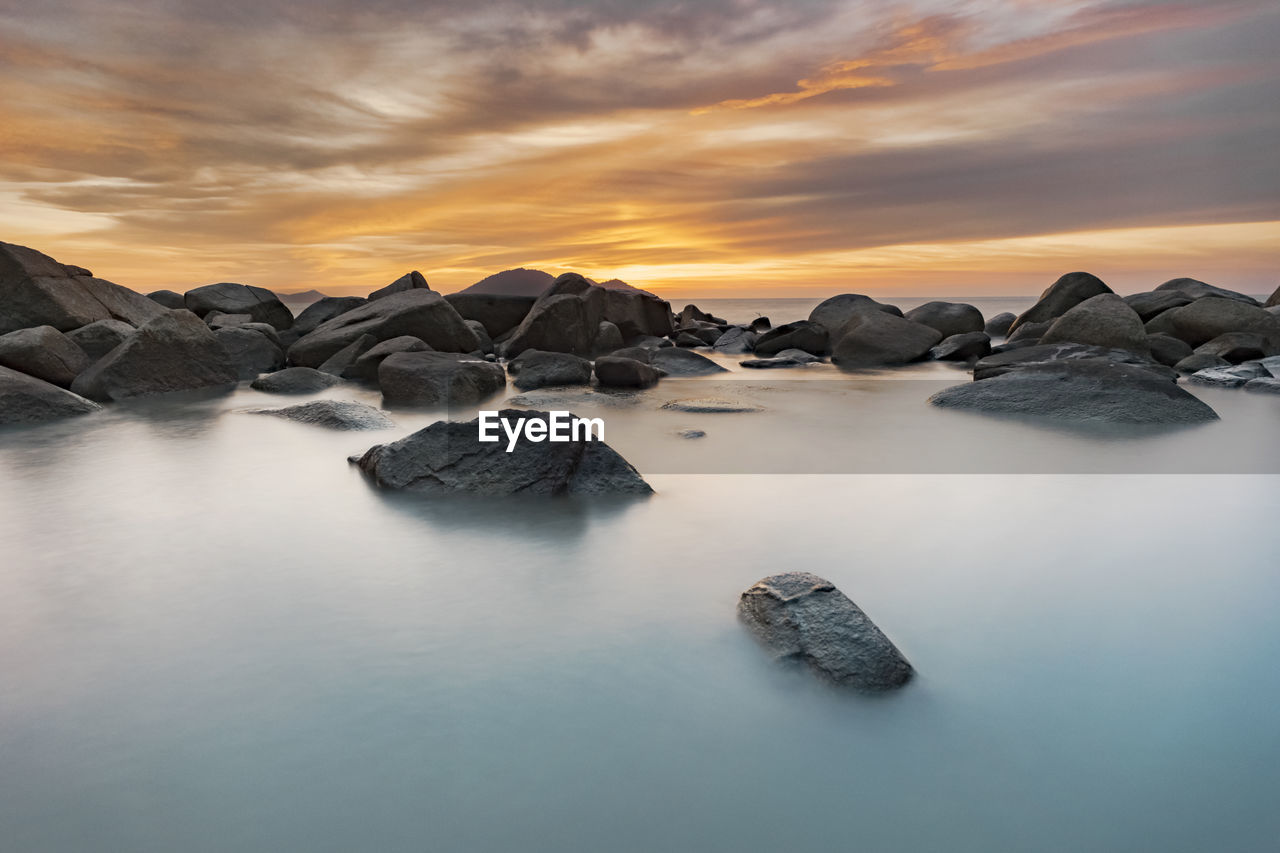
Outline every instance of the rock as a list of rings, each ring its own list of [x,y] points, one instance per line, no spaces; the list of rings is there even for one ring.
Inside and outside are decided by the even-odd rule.
[[[609,354],[614,357],[632,359],[647,364],[651,364],[653,355],[660,348],[654,347],[630,346],[615,351]]]
[[[991,350],[990,336],[986,333],[981,331],[963,333],[947,337],[929,351],[929,356],[937,360],[956,360],[960,361],[981,358],[990,354]]]
[[[1230,362],[1217,356],[1209,355],[1198,355],[1194,353],[1175,363],[1174,368],[1177,373],[1192,374],[1207,369],[1230,367]]]
[[[251,383],[251,388],[267,393],[290,394],[316,393],[341,383],[340,377],[311,368],[299,367],[291,367],[276,372],[260,376]]]
[[[1105,293],[1082,301],[1062,314],[1040,338],[1040,344],[1077,343],[1114,349],[1123,349],[1143,355],[1149,355],[1150,350],[1145,329],[1139,316],[1115,293]]]
[[[854,317],[873,312],[882,312],[901,317],[903,312],[895,306],[884,304],[864,295],[856,294],[841,294],[827,299],[814,308],[808,318],[809,322],[817,324],[827,330],[831,341],[839,340],[844,328]]]
[[[1027,343],[1038,344],[1043,336],[1052,325],[1052,321],[1046,322],[1032,322],[1024,324],[1009,334],[1006,343]]]
[[[379,342],[371,335],[363,335],[330,357],[319,366],[319,371],[342,379],[353,367],[356,361],[375,346]]]
[[[495,339],[516,328],[525,318],[536,301],[537,296],[529,296],[462,292],[446,295],[445,299],[452,305],[464,319],[477,321],[483,324],[489,336]]]
[[[368,301],[373,302],[393,295],[415,290],[430,291],[430,287],[422,274],[415,270],[404,275],[387,286],[370,293]]]
[[[717,373],[728,372],[725,368],[704,356],[686,349],[669,348],[653,351],[650,364],[664,372],[669,376],[680,377],[703,376]]]
[[[995,377],[951,387],[932,396],[929,401],[936,406],[1075,422],[1101,422],[1131,424],[1192,424],[1218,419],[1216,413],[1208,406],[1170,380],[1140,366],[1096,359],[1066,359],[1030,364]]]
[[[0,337],[0,365],[64,388],[69,388],[75,378],[89,366],[91,361],[84,351],[67,336],[50,326],[39,326],[13,331]]]
[[[1171,336],[1160,334],[1148,335],[1148,342],[1152,359],[1161,364],[1172,367],[1192,354],[1192,348],[1187,344]]]
[[[351,364],[339,373],[342,378],[369,384],[377,385],[381,363],[392,354],[403,352],[428,352],[433,350],[424,341],[412,336],[401,336],[374,344],[357,356]]]
[[[285,364],[285,352],[267,336],[256,330],[240,327],[219,328],[213,333],[237,369],[239,380],[251,380],[264,373],[268,373],[283,368]]]
[[[1272,315],[1262,308],[1231,299],[1205,296],[1185,306],[1162,313],[1146,324],[1148,334],[1159,333],[1168,334],[1185,342],[1195,348],[1229,332],[1252,332],[1263,335],[1273,344],[1280,343],[1280,318]]]
[[[762,411],[761,407],[730,399],[716,398],[693,398],[672,400],[662,404],[662,409],[688,413],[703,414],[749,413]]]
[[[616,325],[608,321],[601,321],[598,326],[596,337],[593,346],[593,353],[599,355],[609,354],[623,348],[625,344],[621,331]]]
[[[681,331],[676,334],[674,341],[676,347],[687,348],[694,348],[706,345],[706,342],[692,331]]]
[[[0,335],[20,329],[48,325],[64,333],[103,319],[116,319],[137,326],[166,313],[166,309],[143,295],[105,280],[83,275],[78,271],[32,249],[14,244],[0,242]]]
[[[1255,378],[1245,383],[1244,389],[1248,391],[1272,393],[1276,393],[1280,394],[1280,378],[1269,377]]]
[[[246,413],[269,415],[297,422],[339,430],[373,430],[395,428],[395,423],[379,410],[355,401],[317,400],[294,406],[277,409],[261,409],[245,410]],[[308,368],[293,368],[304,370]]]
[[[44,381],[0,365],[0,426],[41,423],[97,411],[100,406],[75,394]]]
[[[883,312],[864,315],[846,324],[844,333],[832,350],[832,362],[844,369],[857,369],[899,365],[923,359],[942,339],[942,335],[934,328]]]
[[[716,351],[727,354],[744,354],[753,352],[757,337],[756,333],[748,329],[740,327],[733,327],[723,333],[718,337],[713,346]]]
[[[759,316],[751,321],[747,327],[749,331],[759,334],[769,330],[772,326],[769,318],[765,316]]]
[[[586,439],[564,442],[518,440],[510,452],[505,437],[495,442],[480,442],[478,419],[465,422],[439,421],[395,443],[373,447],[358,460],[359,467],[378,487],[436,495],[467,493],[491,497],[521,494],[540,496],[625,494],[646,495],[653,491],[630,464],[603,441]],[[504,409],[498,415],[512,424],[522,418],[545,422],[552,429],[552,414],[541,411]]]
[[[587,300],[570,293],[559,293],[549,296],[540,297],[506,343],[505,352],[508,358],[518,355],[527,349],[547,351],[566,352],[586,357],[592,353],[595,335],[599,330],[600,309],[589,304]]]
[[[822,363],[822,358],[795,348],[781,351],[774,357],[762,359],[750,359],[739,362],[741,366],[754,369],[766,369],[800,367],[816,363]]]
[[[710,322],[716,322],[711,315],[699,309],[694,304],[687,304],[677,316],[676,320],[677,326],[687,326],[699,321]]]
[[[1264,308],[1271,308],[1280,306],[1280,287],[1277,288],[1264,303]]]
[[[366,305],[368,300],[361,297],[349,296],[351,297],[323,297],[305,308],[296,318],[292,327],[299,337],[310,333],[326,322],[348,312]]]
[[[506,385],[505,371],[499,365],[466,355],[436,352],[402,352],[392,354],[382,361],[378,371],[378,380],[382,391],[384,405],[445,407],[474,405],[502,391]]]
[[[1261,334],[1245,332],[1227,332],[1194,349],[1195,354],[1216,356],[1234,364],[1259,359],[1280,354],[1280,346]]]
[[[88,398],[102,401],[127,399],[136,396],[205,389],[228,390],[238,382],[237,369],[215,334],[193,313],[186,311],[167,311],[139,328],[136,333],[78,376],[72,386],[74,392]]]
[[[145,296],[151,300],[170,310],[180,310],[186,308],[184,296],[180,293],[170,290],[161,289],[150,293]]]
[[[1198,371],[1188,376],[1187,381],[1192,384],[1232,388],[1241,387],[1253,379],[1264,378],[1260,371],[1252,370],[1243,370],[1239,367],[1228,367],[1224,368],[1209,368]]]
[[[738,606],[739,616],[759,642],[777,658],[803,663],[821,677],[836,684],[864,691],[885,691],[900,687],[913,677],[913,668],[895,646],[859,607],[827,580],[806,572],[787,572],[762,579],[742,594]]]
[[[1154,292],[1173,292],[1181,294],[1192,300],[1197,300],[1207,297],[1221,298],[1240,302],[1247,305],[1256,306],[1260,305],[1256,299],[1241,293],[1213,286],[1191,278],[1177,278],[1159,285]]]
[[[989,319],[985,324],[983,329],[990,338],[1003,337],[1007,336],[1009,332],[1009,328],[1016,319],[1016,315],[1010,312],[1002,312]]]
[[[186,308],[202,318],[215,311],[227,314],[249,314],[253,322],[263,322],[281,330],[291,328],[294,319],[292,313],[273,292],[264,288],[234,283],[224,282],[195,288],[186,293],[184,299]]]
[[[1258,363],[1273,377],[1280,378],[1280,356],[1274,356],[1262,359]]]
[[[242,314],[228,314],[218,311],[211,311],[203,318],[208,326],[215,331],[220,328],[230,328],[254,323],[252,315],[246,313]]]
[[[942,335],[944,340],[949,337],[968,333],[983,332],[985,324],[981,311],[972,305],[942,301],[932,301],[906,312],[903,316],[907,319],[935,329]]]
[[[1108,286],[1095,276],[1086,272],[1073,272],[1062,276],[1052,285],[1043,292],[1036,303],[1016,319],[1010,328],[1011,334],[1027,323],[1040,323],[1053,321],[1081,302],[1098,295],[1112,292]]]
[[[1167,380],[1176,379],[1176,373],[1167,368],[1128,350],[1116,350],[1075,343],[1043,344],[1010,350],[984,357],[976,362],[973,369],[974,381],[980,381],[1004,374],[1031,364],[1069,360],[1103,360],[1113,363],[1130,365],[1147,370],[1153,374]]]
[[[91,362],[98,360],[127,339],[136,331],[134,327],[120,320],[108,319],[96,321],[67,333],[67,337],[84,351]]]
[[[605,295],[602,319],[611,322],[617,326],[624,339],[629,340],[638,336],[666,336],[673,330],[672,315],[669,303],[648,292],[625,285],[621,288],[615,287],[596,288],[603,290]]]
[[[328,320],[293,344],[288,351],[289,360],[294,365],[316,367],[364,335],[370,335],[378,342],[402,336],[416,337],[437,351],[470,353],[479,349],[480,343],[472,329],[443,297],[429,289],[412,289],[384,297]]]
[[[1137,313],[1144,323],[1164,312],[1188,304],[1195,300],[1184,293],[1172,290],[1139,293],[1124,297],[1124,301]]]
[[[507,367],[517,376],[513,384],[519,390],[531,390],[544,387],[582,385],[590,385],[593,371],[591,362],[569,353],[554,353],[535,350],[526,350]]]
[[[705,431],[697,429],[684,429],[677,431],[676,434],[680,437],[687,439],[697,439],[705,437],[706,435]]]
[[[829,342],[828,327],[815,321],[797,321],[776,327],[758,337],[753,351],[760,356],[772,356],[785,349],[796,348],[815,355],[824,355],[828,350]]]
[[[660,377],[658,371],[649,364],[633,359],[614,356],[607,356],[596,359],[594,366],[597,379],[601,386],[620,388],[648,388],[656,385]]]

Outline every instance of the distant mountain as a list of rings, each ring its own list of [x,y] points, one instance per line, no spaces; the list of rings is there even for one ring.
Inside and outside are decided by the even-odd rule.
[[[299,302],[304,301],[314,302],[328,295],[314,289],[296,292],[277,292],[277,296],[282,300]]]
[[[555,280],[553,276],[541,270],[518,268],[500,272],[485,278],[460,292],[468,293],[531,296],[538,296]]]
[[[648,291],[633,286],[619,279],[614,278],[604,282],[596,282],[592,280],[593,283],[603,288],[614,290],[631,291],[653,295]]]

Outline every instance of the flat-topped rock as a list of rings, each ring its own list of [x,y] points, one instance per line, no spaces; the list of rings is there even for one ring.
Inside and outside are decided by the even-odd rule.
[[[654,351],[651,356],[650,364],[672,377],[683,377],[702,376],[727,372],[726,368],[698,353],[678,348],[667,348]]]
[[[337,430],[373,430],[395,428],[395,423],[381,411],[365,404],[354,401],[330,400],[317,400],[294,406],[275,409],[247,409],[244,413],[267,415],[306,424]]]
[[[731,399],[706,397],[672,400],[662,404],[661,409],[691,413],[713,414],[726,413],[748,413],[762,411],[761,407],[751,404]]]
[[[250,388],[267,393],[286,394],[300,394],[315,393],[340,384],[342,380],[337,376],[311,368],[299,367],[293,367],[260,376],[251,383]]]

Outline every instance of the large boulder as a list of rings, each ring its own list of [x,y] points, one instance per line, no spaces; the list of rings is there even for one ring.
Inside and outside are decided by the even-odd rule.
[[[990,338],[1002,337],[1006,337],[1012,324],[1016,319],[1016,315],[1011,312],[1002,312],[990,318],[984,325],[984,330]]]
[[[0,365],[0,426],[40,423],[97,411],[100,406],[75,394],[44,381]]]
[[[929,401],[936,406],[1071,422],[1098,422],[1151,425],[1195,424],[1218,419],[1210,407],[1169,379],[1143,367],[1100,359],[1067,359],[1029,364],[1001,375],[948,388],[933,395]]]
[[[588,440],[580,431],[576,441],[517,441],[508,453],[508,439],[500,427],[495,430],[499,441],[481,441],[479,419],[466,422],[439,421],[395,443],[373,447],[358,460],[359,467],[379,487],[435,495],[466,493],[488,496],[528,495],[539,496],[625,494],[648,495],[653,490],[628,462],[601,440]],[[548,434],[556,425],[550,412],[506,409],[499,412],[499,417],[513,424],[523,418],[545,423]]]
[[[364,306],[368,300],[357,296],[336,297],[326,296],[307,306],[295,319],[292,329],[299,337],[310,333],[326,322],[348,312]]]
[[[379,342],[402,336],[412,336],[420,339],[437,351],[470,353],[478,349],[480,344],[473,331],[444,297],[428,289],[411,289],[378,299],[326,321],[292,345],[288,352],[289,362],[298,366],[318,367],[329,358],[367,333]]]
[[[756,341],[754,351],[757,355],[764,356],[774,355],[785,349],[800,349],[815,355],[824,355],[829,349],[829,326],[810,320],[792,322],[775,327],[759,336]]]
[[[1277,287],[1265,302],[1263,307],[1270,308],[1280,306],[1280,287]]]
[[[942,334],[934,328],[883,312],[863,315],[846,324],[844,333],[832,349],[832,362],[844,369],[862,369],[906,364],[924,358],[942,339]]]
[[[123,321],[112,319],[105,319],[88,324],[67,333],[67,337],[84,351],[91,362],[96,361],[122,343],[136,331],[135,327]]]
[[[1196,300],[1208,297],[1223,298],[1249,305],[1256,306],[1260,304],[1256,299],[1245,294],[1207,284],[1198,280],[1186,277],[1173,279],[1162,284],[1155,288],[1155,292],[1172,292],[1181,294],[1192,300]]]
[[[725,368],[704,356],[686,349],[674,348],[654,350],[649,363],[669,376],[682,377],[700,376],[728,372]]]
[[[594,368],[598,382],[603,387],[633,388],[647,388],[657,384],[661,375],[652,365],[634,359],[612,356],[606,356],[595,359]]]
[[[592,301],[574,293],[556,293],[539,298],[521,323],[506,341],[504,352],[509,359],[529,349],[569,353],[586,357],[592,354],[594,342],[601,320],[601,305],[593,305]]]
[[[267,393],[288,394],[298,394],[315,393],[340,384],[341,378],[312,368],[298,367],[291,367],[276,372],[260,376],[251,383],[251,388]]]
[[[429,352],[433,349],[420,339],[412,336],[401,336],[374,344],[354,359],[351,364],[337,372],[343,378],[369,384],[377,384],[380,365],[384,360],[395,353],[408,352]]]
[[[20,329],[47,325],[64,332],[104,319],[116,319],[137,326],[165,313],[167,309],[144,296],[126,288],[88,275],[80,268],[61,264],[50,257],[27,247],[0,242],[0,335]]]
[[[289,329],[294,321],[292,313],[272,291],[259,287],[227,282],[223,282],[200,287],[187,291],[184,297],[185,307],[202,318],[215,311],[230,315],[249,314],[253,322],[266,323],[280,330]]]
[[[164,311],[161,315],[146,323],[132,336],[78,376],[72,386],[74,392],[88,398],[103,401],[125,399],[138,396],[203,389],[230,389],[239,379],[236,367],[214,333],[193,313],[186,311]]]
[[[1149,321],[1160,314],[1175,308],[1181,307],[1194,301],[1192,297],[1182,292],[1174,290],[1164,290],[1139,293],[1124,297],[1124,301],[1135,311],[1144,323]]]
[[[508,369],[516,377],[513,384],[520,390],[532,390],[545,387],[583,385],[590,385],[593,371],[591,362],[569,353],[548,352],[537,350],[526,350],[508,365]]]
[[[1059,343],[1055,344],[1041,344],[1002,351],[982,358],[973,365],[973,377],[975,381],[992,378],[1032,364],[1069,360],[1093,359],[1131,365],[1149,370],[1156,375],[1171,380],[1176,378],[1176,373],[1164,366],[1155,363],[1143,356],[1128,350],[1117,350],[1076,343]]]
[[[1063,313],[1040,338],[1040,344],[1077,343],[1114,349],[1123,349],[1148,356],[1150,349],[1143,324],[1136,312],[1120,297],[1113,293],[1104,293],[1083,301]]]
[[[913,668],[897,648],[859,607],[827,580],[806,572],[789,572],[764,578],[740,595],[738,615],[756,638],[777,658],[802,663],[826,680],[863,691],[886,691],[902,686],[912,678]]]
[[[985,332],[976,331],[948,336],[929,351],[929,356],[937,360],[964,361],[985,357],[991,353],[990,337]]]
[[[397,294],[415,290],[431,290],[424,276],[418,271],[414,270],[404,275],[390,284],[371,293],[367,299],[371,302]]]
[[[1010,335],[1024,324],[1049,322],[1055,320],[1074,306],[1094,296],[1112,292],[1110,288],[1096,276],[1086,272],[1073,272],[1064,275],[1042,293],[1036,303],[1014,321],[1010,328]]]
[[[671,308],[668,302],[646,291],[625,286],[602,288],[605,292],[603,319],[616,325],[624,339],[629,340],[639,336],[664,336],[670,334],[673,329]]]
[[[242,327],[228,327],[214,330],[214,334],[236,368],[240,380],[252,380],[261,374],[279,370],[285,366],[285,353],[270,337],[255,329]]]
[[[537,296],[506,295],[465,291],[446,295],[445,298],[463,318],[482,323],[490,337],[495,339],[517,327],[523,320],[537,300]]]
[[[961,334],[984,331],[985,322],[980,310],[970,304],[941,301],[931,301],[908,311],[903,315],[907,319],[935,329],[945,338]]]
[[[1190,345],[1169,335],[1159,334],[1148,335],[1148,342],[1152,359],[1160,364],[1172,367],[1178,364],[1182,360],[1192,355],[1193,351]]]
[[[1262,334],[1246,332],[1229,332],[1218,336],[1193,350],[1197,354],[1218,356],[1233,364],[1269,357],[1280,353],[1280,339],[1271,339]]]
[[[1211,296],[1198,299],[1190,304],[1160,314],[1146,324],[1148,334],[1159,333],[1171,335],[1197,348],[1223,334],[1231,332],[1252,332],[1263,335],[1273,342],[1280,343],[1280,319],[1260,307],[1232,299]]]
[[[821,326],[827,330],[832,341],[837,341],[842,330],[854,317],[870,312],[882,312],[901,317],[903,312],[895,306],[881,303],[867,296],[859,294],[839,294],[823,301],[811,311],[808,320]]]
[[[321,372],[341,378],[345,376],[359,358],[375,346],[379,341],[372,335],[366,334],[359,337],[321,363],[318,369]]]
[[[185,298],[181,293],[170,290],[162,289],[146,294],[147,298],[152,300],[168,309],[175,310],[186,309]]]
[[[471,406],[501,392],[506,386],[506,374],[500,365],[463,354],[436,352],[398,352],[390,355],[381,362],[378,371],[378,381],[385,405],[438,407]]]
[[[294,406],[277,409],[246,409],[246,413],[268,415],[296,422],[340,430],[371,430],[395,428],[395,423],[382,412],[365,404],[353,401],[327,400],[318,400]]]
[[[755,344],[758,338],[757,333],[742,327],[732,327],[720,335],[713,344],[715,351],[727,354],[746,354],[754,351]]]
[[[0,366],[4,366],[64,388],[69,388],[75,378],[92,363],[83,350],[65,335],[50,326],[40,326],[13,331],[0,337]]]

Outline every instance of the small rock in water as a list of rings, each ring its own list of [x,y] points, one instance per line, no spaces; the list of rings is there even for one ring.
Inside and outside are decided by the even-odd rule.
[[[1280,393],[1280,378],[1266,377],[1249,380],[1243,387],[1245,390],[1250,391],[1273,393]]]
[[[1232,388],[1241,387],[1251,380],[1265,377],[1269,374],[1256,362],[1252,364],[1223,368],[1212,368],[1201,370],[1187,377],[1188,382],[1195,384]]]
[[[249,387],[267,393],[292,394],[315,393],[340,384],[342,380],[337,376],[308,367],[291,367],[277,372],[263,375],[253,381]]]
[[[691,413],[745,413],[762,411],[761,407],[729,399],[715,398],[694,398],[688,399],[671,400],[661,406],[662,409]]]
[[[766,577],[740,595],[738,615],[760,642],[777,658],[802,662],[820,676],[837,684],[865,691],[884,691],[899,687],[911,680],[914,670],[896,647],[859,607],[827,580],[806,572],[790,572]]]
[[[277,409],[259,409],[245,410],[245,413],[270,415],[298,422],[340,430],[369,430],[395,428],[395,423],[380,411],[362,403],[351,401],[318,400],[295,406]]]
[[[688,439],[696,439],[705,437],[706,435],[705,431],[697,429],[684,429],[677,432],[680,437]]]

